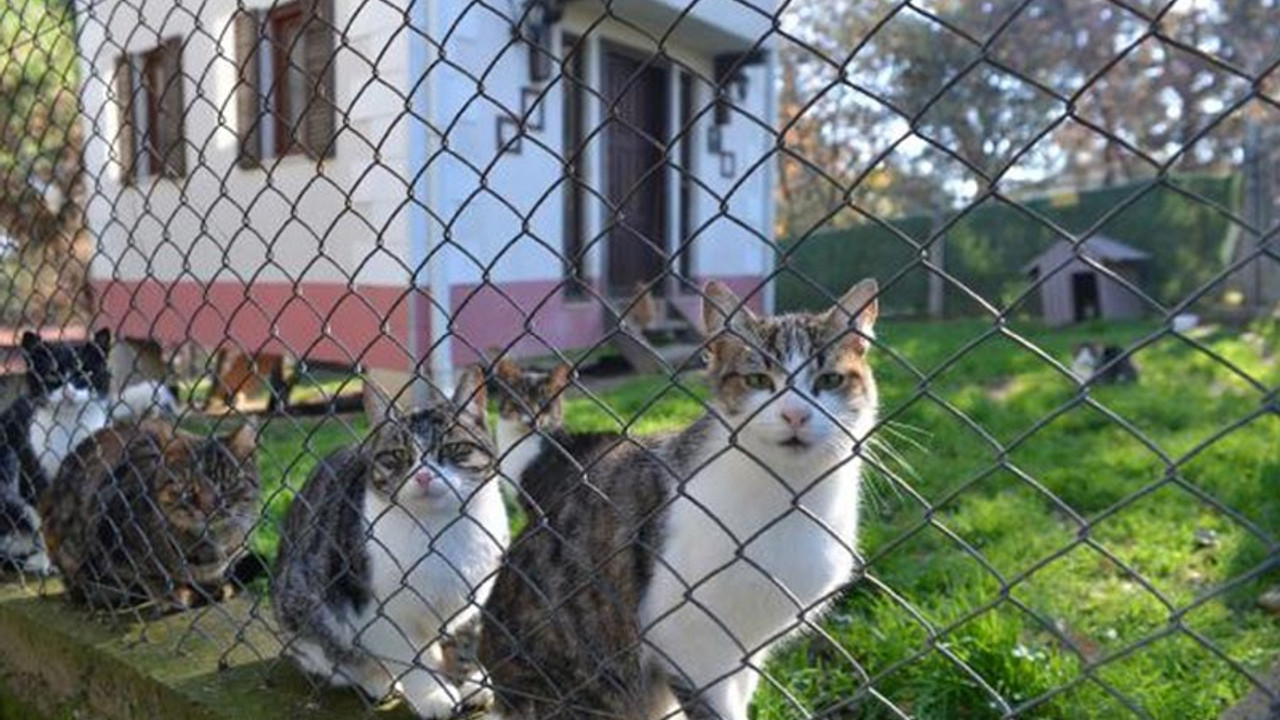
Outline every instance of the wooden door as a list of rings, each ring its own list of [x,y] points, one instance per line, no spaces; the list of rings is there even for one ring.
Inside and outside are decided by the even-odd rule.
[[[664,67],[646,66],[644,61],[618,48],[606,47],[604,54],[603,92],[607,122],[605,168],[607,198],[610,204],[610,215],[607,227],[608,290],[618,296],[629,297],[638,283],[651,281],[662,274],[667,254],[666,209],[667,71]]]

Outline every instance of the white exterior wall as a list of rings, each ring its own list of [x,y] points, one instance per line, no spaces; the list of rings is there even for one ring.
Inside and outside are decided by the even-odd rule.
[[[366,263],[356,279],[348,276],[380,244],[403,257],[407,244],[406,214],[399,206],[407,193],[408,163],[407,124],[400,121],[406,105],[402,89],[408,87],[408,39],[399,28],[403,14],[381,3],[341,0],[335,1],[335,23],[347,31],[336,58],[336,98],[339,109],[350,109],[346,124],[339,113],[336,156],[323,162],[324,181],[316,182],[316,161],[299,156],[265,160],[262,168],[242,169],[234,164],[238,153],[235,90],[237,75],[232,18],[236,0],[206,0],[198,5],[199,16],[173,11],[168,2],[81,2],[78,7],[84,75],[83,96],[88,113],[86,159],[92,180],[88,217],[101,249],[90,270],[94,280],[229,281],[299,282],[405,284],[404,271],[385,253]],[[111,140],[118,136],[119,118],[113,77],[118,54],[147,50],[176,35],[187,39],[182,58],[188,174],[183,178],[146,178],[131,186],[122,186],[120,157]],[[272,0],[246,0],[246,7],[270,7]],[[380,165],[374,166],[371,142],[379,144]],[[379,82],[374,82],[371,61],[376,59]],[[312,263],[320,253],[331,261]]]
[[[436,122],[446,130],[449,153],[436,159],[432,166],[437,185],[438,213],[446,224],[441,237],[466,251],[449,250],[447,263],[452,283],[475,283],[490,266],[493,278],[508,281],[557,277],[562,264],[558,256],[519,232],[526,217],[533,234],[559,252],[562,214],[559,194],[550,191],[563,173],[557,153],[560,129],[560,93],[554,89],[545,100],[546,127],[533,137],[552,145],[554,152],[544,151],[526,137],[521,154],[498,154],[496,123],[502,112],[496,103],[519,110],[520,88],[529,85],[528,53],[524,46],[511,44],[511,27],[509,21],[466,0],[440,0],[437,27],[453,29],[442,49],[450,64],[434,67],[431,77]],[[502,253],[516,237],[521,240]]]
[[[603,332],[600,307],[557,296],[543,303],[564,272],[562,87],[553,81],[543,100],[543,127],[523,138],[521,153],[498,151],[498,105],[519,109],[522,88],[531,86],[528,46],[512,41],[511,18],[473,0],[438,0],[414,4],[335,0],[338,136],[335,156],[320,162],[297,156],[266,160],[261,168],[241,169],[238,158],[234,0],[201,0],[196,18],[157,0],[80,0],[80,40],[85,72],[83,95],[89,114],[86,155],[93,184],[87,215],[100,247],[90,271],[95,284],[113,286],[111,322],[129,319],[131,332],[171,340],[191,336],[187,315],[201,314],[200,341],[216,343],[229,335],[251,347],[261,343],[396,368],[435,347],[431,367],[442,376],[477,350],[503,344],[526,323],[523,313],[537,305],[541,349],[587,345]],[[695,190],[693,275],[753,282],[771,267],[772,160],[761,162],[773,146],[767,66],[748,67],[749,94],[732,102],[759,121],[737,115],[721,128],[724,148],[736,154],[736,173],[725,178],[709,142],[714,54],[760,46],[740,25],[760,18],[747,7],[723,8],[719,26],[690,15],[663,42],[662,51],[698,76],[695,105],[702,115],[692,133],[693,172],[708,189]],[[115,139],[119,123],[113,71],[120,53],[145,51],[176,35],[186,39],[182,57],[187,176],[179,179],[144,179],[124,187]],[[651,54],[671,23],[660,19],[671,0],[627,1],[645,27],[640,32],[606,16],[595,0],[572,0],[556,30],[589,37],[588,71],[598,82],[606,40]],[[606,146],[599,103],[588,100],[588,184],[603,196]],[[587,194],[588,275],[602,280],[607,242],[593,238],[607,221],[606,208]],[[679,169],[668,174],[668,248],[680,243],[677,205]],[[488,295],[463,308],[467,290],[488,278],[516,307]],[[417,280],[443,303],[404,298],[412,267],[424,269]],[[159,281],[138,313],[129,291],[144,281]],[[678,83],[671,73],[671,128],[677,128]],[[254,298],[251,322],[234,314],[247,296]],[[172,286],[186,293],[178,311],[167,310]],[[249,9],[271,7],[273,0],[245,0]],[[316,351],[310,339],[322,333],[328,345]],[[152,321],[167,312],[173,316],[157,331]],[[360,351],[378,342],[375,361]],[[361,297],[348,302],[347,288],[354,285]],[[680,150],[673,143],[668,157],[678,163]]]
[[[441,0],[439,26],[456,26],[443,51],[452,66],[432,70],[437,122],[448,129],[451,154],[435,161],[440,214],[451,223],[447,233],[457,246],[448,252],[449,275],[454,284],[476,284],[486,272],[493,282],[559,280],[562,276],[564,239],[562,141],[563,84],[555,82],[555,70],[544,98],[544,128],[524,137],[521,153],[499,153],[495,128],[501,105],[518,110],[521,88],[530,87],[528,47],[512,43],[510,22],[490,11],[478,11],[469,0]],[[713,192],[695,191],[694,228],[711,221],[695,240],[694,273],[700,276],[760,275],[768,270],[762,243],[741,226],[755,228],[770,239],[771,168],[760,160],[773,147],[773,136],[759,125],[737,116],[722,129],[725,147],[736,152],[737,173],[725,179],[719,172],[720,158],[708,147],[707,130],[713,123],[709,107],[687,138],[694,146],[693,172]],[[571,2],[558,29],[556,43],[563,33],[588,34],[588,73],[599,78],[601,41],[609,41],[648,52],[657,52],[651,38],[601,14],[603,8],[591,2]],[[605,132],[595,131],[601,124],[600,103],[589,97],[586,126],[589,185],[602,196],[605,192],[604,172]],[[665,53],[704,78],[713,78],[712,55],[686,33],[663,44]],[[734,97],[734,105],[768,123],[765,66],[748,67],[749,92],[744,101]],[[588,241],[598,233],[606,219],[606,208],[588,192]],[[673,170],[668,184],[671,195],[668,246],[675,246],[679,227],[674,202],[678,172]],[[589,274],[598,280],[604,271],[605,238],[599,238],[588,261]],[[697,82],[696,106],[700,109],[711,103],[711,86]],[[486,99],[476,100],[481,76]],[[678,162],[679,152],[673,144],[669,157]],[[725,200],[731,221],[719,209]],[[527,219],[531,237],[520,230]]]

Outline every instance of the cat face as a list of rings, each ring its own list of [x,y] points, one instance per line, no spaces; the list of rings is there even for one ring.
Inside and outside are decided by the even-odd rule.
[[[708,333],[708,369],[717,408],[745,448],[764,457],[802,459],[815,452],[844,452],[868,434],[874,424],[878,399],[874,377],[866,359],[877,311],[875,281],[865,279],[850,290],[835,307],[821,314],[795,314],[761,318],[752,314],[727,287],[715,281],[707,286],[703,317]]]
[[[21,342],[28,369],[27,374],[28,393],[33,397],[45,398],[50,402],[86,402],[93,397],[106,396],[110,383],[108,360],[111,338],[109,330],[104,329],[97,332],[89,343],[45,342],[37,333],[25,332]]]
[[[222,437],[206,437],[177,432],[168,438],[161,449],[165,458],[162,467],[152,475],[157,502],[162,513],[172,526],[182,531],[196,531],[242,521],[246,512],[255,513],[260,483],[254,458],[254,426],[248,423],[229,435]]]
[[[404,507],[457,508],[474,494],[495,472],[495,450],[487,429],[485,391],[482,373],[475,369],[463,372],[452,398],[437,396],[424,407],[410,412],[398,411],[385,394],[366,381],[366,414],[377,427],[366,445],[370,458],[373,490]]]
[[[21,563],[40,552],[39,535],[39,519],[34,509],[29,505],[18,498],[0,496],[0,567],[7,563]]]
[[[503,359],[495,365],[494,395],[497,400],[499,416],[502,421],[519,425],[521,429],[527,431],[557,429],[563,424],[563,395],[570,382],[571,368],[565,364],[560,364],[550,371],[522,368],[515,362]]]

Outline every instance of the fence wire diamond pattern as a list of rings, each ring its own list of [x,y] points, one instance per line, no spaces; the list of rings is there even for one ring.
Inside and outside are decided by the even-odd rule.
[[[374,718],[398,703],[422,718],[493,712],[506,717],[869,718],[1280,718],[1280,589],[1276,565],[1280,499],[1280,213],[1280,5],[1274,2],[711,0],[178,0],[23,0],[0,10],[2,321],[6,398],[0,466],[0,550],[9,583],[92,621],[107,620],[187,662],[212,647],[218,674],[251,668],[296,716],[330,711]]]

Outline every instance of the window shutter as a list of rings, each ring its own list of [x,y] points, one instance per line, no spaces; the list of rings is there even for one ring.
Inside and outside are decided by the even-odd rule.
[[[262,106],[259,75],[260,17],[256,12],[241,9],[235,16],[234,25],[236,61],[238,68],[238,82],[236,92],[237,118],[237,131],[239,139],[239,151],[237,163],[241,168],[257,167],[261,162],[261,110]]]
[[[119,119],[117,145],[120,156],[121,177],[123,184],[132,184],[134,180],[134,164],[135,160],[134,141],[133,106],[132,78],[130,57],[124,53],[117,58],[115,72],[115,82],[116,104]]]
[[[165,147],[161,148],[163,161],[162,172],[166,177],[182,177],[186,175],[186,146],[184,128],[185,111],[184,94],[185,78],[182,73],[182,58],[183,39],[176,37],[165,41],[162,50],[162,60],[166,86],[161,90],[160,109]]]
[[[309,13],[304,26],[304,49],[307,79],[312,89],[303,121],[304,129],[302,138],[308,154],[314,158],[333,157],[335,153],[336,116],[335,67],[335,38],[339,30],[335,25],[333,0],[311,0]]]

